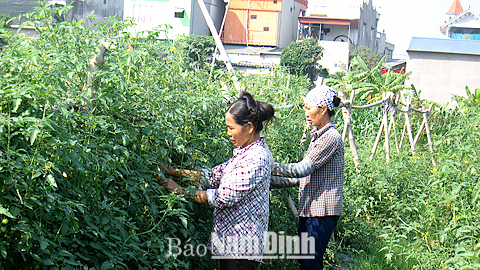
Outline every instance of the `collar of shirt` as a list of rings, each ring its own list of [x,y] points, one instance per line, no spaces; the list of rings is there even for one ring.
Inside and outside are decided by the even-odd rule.
[[[311,137],[312,137],[312,141],[314,141],[318,138],[322,136],[326,131],[333,127],[334,129],[335,125],[333,121],[332,121],[328,123],[323,127],[319,129],[320,128],[316,127],[310,131]]]
[[[234,157],[247,151],[251,148],[256,145],[262,145],[265,143],[265,139],[266,138],[262,137],[261,138],[244,147],[242,146],[236,147],[233,151],[233,157]]]

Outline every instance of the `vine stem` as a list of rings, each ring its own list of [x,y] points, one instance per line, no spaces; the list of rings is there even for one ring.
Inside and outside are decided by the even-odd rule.
[[[156,224],[155,226],[154,226],[150,229],[146,231],[139,233],[134,234],[129,236],[124,242],[117,253],[114,259],[115,262],[119,254],[123,249],[128,241],[134,236],[138,236],[150,233],[158,227],[165,217],[167,213],[165,212],[161,218]]]
[[[404,221],[402,220],[400,216],[396,215],[399,220],[405,225],[408,227],[409,227],[421,234],[421,235],[424,234],[424,233],[408,224]],[[425,239],[424,239],[426,243],[427,249],[428,247],[429,252],[431,252],[430,246],[429,245],[427,241],[427,236],[425,236]]]

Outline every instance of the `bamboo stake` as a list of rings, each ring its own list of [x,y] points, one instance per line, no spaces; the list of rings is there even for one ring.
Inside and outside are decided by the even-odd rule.
[[[428,119],[428,115],[426,114],[424,114],[424,120],[426,124],[425,125],[427,136],[429,146],[431,153],[432,153],[432,158],[431,158],[433,166],[436,167],[437,165],[435,159],[435,158],[433,155],[434,154],[433,143],[431,136],[431,134]],[[432,103],[429,108],[428,110],[429,114],[428,112],[429,115],[433,107],[433,103]],[[422,109],[425,110],[425,107],[422,103]]]
[[[411,104],[410,101],[409,101],[407,105],[407,112],[405,113],[407,130],[410,143],[411,147],[412,154],[415,154],[415,146],[413,142],[413,137],[412,130],[409,117],[409,113]]]
[[[397,132],[397,126],[395,122],[395,117],[393,120],[393,131],[395,134],[395,146],[397,149],[397,153],[400,153],[400,146],[398,145]]]
[[[345,110],[342,109],[342,113],[344,114],[344,127],[342,135],[342,141],[345,143],[346,138],[348,130],[349,125],[350,127],[351,121],[351,115],[349,111],[347,110],[349,109]],[[346,113],[343,113],[344,112]]]
[[[385,113],[383,117],[383,121],[385,140],[385,147],[386,157],[387,163],[390,162],[390,148],[389,137],[388,120],[388,111],[385,111]]]
[[[382,119],[382,122],[380,126],[379,130],[377,134],[376,140],[373,147],[371,157],[370,155],[370,160],[373,160],[373,156],[374,156],[380,140],[383,129],[384,122]]]
[[[99,53],[89,60],[90,71],[87,72],[87,77],[86,86],[83,92],[85,99],[90,100],[90,99],[95,97],[96,95],[97,89],[95,81],[95,77],[93,73],[101,70],[101,69],[100,65],[104,64],[104,55],[106,51],[106,47],[103,45],[101,45],[97,48],[99,49]],[[88,104],[84,101],[81,102],[81,103],[83,107],[88,106]]]
[[[400,153],[400,150],[397,137],[397,133],[396,126],[395,118],[396,112],[392,113],[392,117],[394,132],[395,143],[396,147],[397,153]],[[398,105],[400,97],[401,96],[397,94],[396,97],[395,104],[397,104]]]
[[[355,141],[352,128],[351,129],[351,125],[348,130],[349,140],[349,142],[353,156],[355,166],[358,167],[358,166],[361,162],[360,158],[359,157],[358,152]],[[359,172],[358,170],[357,168],[357,172]]]
[[[349,138],[349,142],[355,165],[356,167],[360,164],[360,160],[354,138],[353,133],[353,131],[349,122],[350,120],[349,115],[351,115],[351,113],[348,108],[344,107],[342,107],[342,112],[344,120],[346,126],[348,122],[348,126],[346,132],[347,133],[348,133]],[[338,95],[341,100],[346,100],[346,96],[343,90],[344,89],[339,88],[338,91]],[[343,136],[342,138],[345,143],[346,137],[347,136]],[[353,101],[353,95],[350,100]],[[354,91],[352,91],[352,94],[354,94]],[[350,101],[350,105],[352,104]]]
[[[407,126],[405,121],[404,127],[402,131],[402,134],[399,147],[400,149],[402,146],[402,145],[405,133]]]
[[[388,121],[385,120],[387,114],[382,111],[383,116],[381,124],[378,132],[377,135],[374,145],[372,149],[372,153],[370,157],[370,160],[373,160],[373,158],[376,152],[381,136],[382,132],[384,128],[388,130],[388,124],[387,126]],[[383,96],[383,100],[386,100],[386,95],[384,91]]]
[[[390,134],[393,124],[393,117],[390,117],[389,125],[388,126],[388,130]],[[393,116],[393,113],[392,114]]]
[[[288,201],[289,206],[292,212],[292,213],[297,220],[298,216],[298,210],[297,210],[295,205],[291,197],[286,188],[282,188],[281,190],[283,194],[284,194]]]
[[[384,114],[382,120],[384,128],[384,134],[385,138],[384,143],[384,147],[386,154],[386,159],[388,163],[390,159],[389,150],[390,150],[389,139],[389,128],[388,119],[389,107],[387,107],[386,106],[385,111],[383,111]],[[388,102],[389,105],[390,103],[390,101],[386,101]],[[385,92],[383,96],[385,97]]]
[[[352,116],[351,107],[352,106],[355,93],[355,90],[352,90],[351,96],[350,98],[349,105],[347,108],[347,114],[346,118],[344,122],[344,130],[342,135],[342,139],[344,143],[345,142],[347,133],[349,133],[349,131],[347,130],[351,129]]]
[[[417,132],[416,136],[413,142],[413,145],[417,145],[415,144],[417,143],[422,131],[423,131],[423,129],[425,126],[425,120],[423,120],[419,129]],[[424,116],[425,118],[425,113]]]
[[[397,153],[400,153],[398,141],[397,137],[397,133],[395,119],[395,114],[392,113],[391,119],[392,127],[393,125],[394,135],[395,142]]]
[[[349,106],[353,109],[366,109],[371,108],[384,103],[385,101],[389,99],[389,97],[387,97],[383,99],[367,105],[361,106],[354,106],[348,101],[342,102],[342,104],[338,107],[341,108]]]

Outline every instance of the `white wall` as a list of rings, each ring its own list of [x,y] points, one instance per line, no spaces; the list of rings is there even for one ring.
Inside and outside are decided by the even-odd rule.
[[[353,1],[331,0],[310,0],[308,4],[308,8],[306,16],[312,16],[316,15],[323,16],[325,15],[331,18],[335,18],[358,19],[360,16],[360,8],[363,2],[362,0]]]
[[[168,32],[168,39],[182,34],[211,35],[210,31],[199,6],[196,0],[157,0],[151,1],[125,0],[124,17],[135,17],[136,26],[131,28],[131,33],[135,34],[141,31],[151,30],[155,27],[161,24],[168,24],[174,28]],[[223,19],[225,8],[225,2],[222,0],[204,0],[206,7],[215,25],[217,30],[219,30]],[[176,11],[179,11],[183,9],[185,12],[184,18],[177,18],[174,16]]]
[[[348,36],[349,26],[347,25],[322,25],[322,30],[326,30],[324,29],[326,28],[330,29],[330,32],[323,36],[323,40],[328,41],[332,41],[337,37],[341,35],[346,36]],[[352,37],[350,37],[350,41],[351,39],[353,43]]]
[[[162,1],[142,1],[124,0],[124,18],[129,17],[135,17],[134,21],[137,25],[130,30],[132,34],[136,34],[142,31],[151,30],[155,27],[161,24],[170,24],[173,28],[168,34],[169,39],[181,34],[190,34],[190,29],[191,7],[192,7],[191,0],[171,0],[166,2]],[[175,18],[174,15],[177,8],[183,8],[185,11],[185,18]]]
[[[407,70],[412,72],[409,79],[404,83],[409,86],[413,83],[417,91],[421,89],[421,98],[439,103],[445,105],[449,102],[452,94],[466,96],[465,86],[468,86],[472,91],[476,88],[480,88],[480,55],[467,55],[447,53],[421,52],[411,51],[407,51]]]
[[[318,43],[324,48],[323,52],[323,56],[319,62],[322,68],[327,68],[331,74],[342,71],[342,67],[344,68],[347,66],[350,47],[353,46],[351,43],[345,42],[321,41]]]

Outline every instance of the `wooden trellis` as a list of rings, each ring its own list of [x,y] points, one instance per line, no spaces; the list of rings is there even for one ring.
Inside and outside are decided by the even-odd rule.
[[[396,151],[400,152],[405,135],[407,134],[410,144],[412,153],[415,154],[415,147],[423,130],[425,128],[430,151],[434,153],[429,123],[428,121],[433,105],[432,103],[427,110],[422,103],[422,109],[417,109],[412,106],[411,97],[405,98],[403,94],[383,93],[383,99],[374,103],[363,106],[352,106],[355,94],[353,89],[349,100],[346,100],[346,96],[342,89],[338,89],[338,95],[342,102],[341,107],[344,120],[344,128],[342,136],[344,144],[348,134],[349,143],[353,156],[354,162],[356,167],[360,164],[360,160],[354,138],[352,127],[352,109],[367,109],[383,105],[382,112],[382,122],[379,128],[370,158],[372,160],[376,152],[383,132],[385,139],[386,162],[390,162],[390,135],[393,129]],[[423,120],[414,138],[410,118],[410,112],[415,112],[423,114]],[[398,139],[395,118],[398,112],[405,113],[405,122],[400,141]],[[286,188],[282,188],[282,192],[287,198],[289,206],[294,216],[298,218],[298,211]],[[309,125],[307,124],[303,133],[302,142],[306,141],[307,136],[307,132]],[[436,167],[437,165],[434,157],[432,155],[432,164]],[[402,108],[398,108],[400,97],[402,100]]]
[[[390,162],[390,137],[393,127],[393,133],[397,152],[399,153],[406,133],[409,140],[412,154],[415,154],[415,147],[423,130],[425,128],[430,151],[434,153],[429,123],[428,121],[433,105],[432,103],[427,110],[423,104],[421,110],[412,106],[411,97],[405,98],[404,94],[383,93],[383,99],[371,104],[363,106],[352,106],[355,94],[355,90],[352,91],[350,100],[347,100],[343,90],[339,89],[338,92],[339,96],[343,102],[342,106],[342,112],[344,120],[344,128],[342,138],[345,143],[347,134],[348,135],[355,166],[360,165],[360,160],[354,138],[351,125],[352,116],[351,109],[366,109],[378,106],[383,105],[382,112],[382,121],[377,134],[375,142],[370,155],[370,160],[372,160],[375,154],[383,133],[385,142],[384,146],[385,148],[387,162]],[[423,120],[414,138],[410,118],[410,112],[415,112],[423,114]],[[397,112],[405,113],[405,122],[400,141],[398,140],[395,119]],[[432,155],[432,165],[437,166],[435,159]],[[398,108],[398,105],[402,105],[402,108]],[[402,103],[399,102],[401,97]]]

